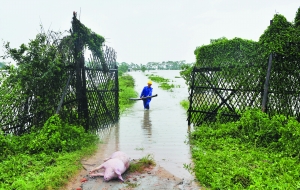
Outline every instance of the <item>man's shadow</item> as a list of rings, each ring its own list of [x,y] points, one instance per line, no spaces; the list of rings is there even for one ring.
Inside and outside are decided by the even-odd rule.
[[[142,123],[142,127],[147,135],[151,136],[152,134],[152,125],[150,117],[150,112],[149,110],[145,110],[144,113],[144,115]]]

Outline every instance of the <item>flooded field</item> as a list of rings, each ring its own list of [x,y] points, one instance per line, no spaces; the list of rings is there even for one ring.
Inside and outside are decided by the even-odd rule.
[[[180,104],[181,101],[188,98],[188,89],[183,78],[175,78],[175,76],[179,77],[179,71],[169,71],[163,70],[163,71],[129,72],[134,79],[136,84],[135,89],[139,94],[148,81],[147,75],[153,74],[170,79],[170,83],[173,83],[176,87],[169,91],[158,88],[159,84],[153,81],[153,94],[159,95],[151,100],[149,111],[144,111],[143,104],[141,100],[135,102],[135,104],[121,115],[118,123],[110,128],[104,133],[104,143],[94,157],[94,161],[89,160],[83,164],[88,170],[103,163],[103,159],[108,157],[115,151],[120,150],[128,154],[131,159],[139,159],[149,154],[152,155],[156,163],[167,175],[176,178],[173,182],[177,189],[200,189],[198,185],[194,182],[195,177],[184,168],[184,164],[191,164],[191,159],[190,148],[187,142],[188,126],[186,112]],[[102,178],[91,180],[83,185],[83,189],[95,189],[111,187],[107,189],[122,189],[124,186],[117,181],[105,182],[100,185],[99,180],[102,181]],[[149,180],[148,178],[136,180],[139,185],[136,189],[174,189],[161,186],[156,188],[150,188],[151,184],[159,184],[162,180],[155,179],[155,175]],[[171,184],[171,180],[167,177],[164,179]]]
[[[138,72],[131,72],[129,73],[135,80],[136,85],[135,90],[140,93],[140,92],[147,82],[148,78],[145,74],[154,74],[171,80],[174,85],[179,85],[181,88],[173,88],[171,92],[166,91],[159,88],[157,83],[153,82],[153,94],[158,94],[158,97],[152,98],[149,111],[144,111],[142,101],[137,101],[133,107],[129,109],[122,115],[120,119],[118,132],[116,134],[118,138],[119,149],[127,153],[133,158],[140,158],[147,154],[153,154],[158,164],[175,175],[181,178],[192,178],[188,171],[183,168],[183,164],[190,164],[190,151],[189,146],[184,142],[187,138],[187,131],[188,127],[186,119],[186,111],[181,107],[180,102],[181,101],[188,98],[188,90],[184,80],[181,78],[175,78],[175,76],[180,76],[179,71],[161,70],[162,71]]]

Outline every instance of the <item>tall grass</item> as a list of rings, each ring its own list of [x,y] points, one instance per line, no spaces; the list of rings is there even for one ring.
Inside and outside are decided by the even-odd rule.
[[[97,149],[96,145],[99,140],[96,135],[86,132],[82,126],[72,126],[62,122],[58,115],[54,115],[45,123],[42,130],[35,131],[21,136],[7,135],[0,131],[0,142],[1,146],[0,153],[1,160],[0,165],[0,189],[10,190],[11,189],[25,190],[34,189],[58,189],[66,183],[70,177],[76,173],[81,167],[80,160],[84,157],[92,154]]]
[[[131,107],[135,102],[131,100],[129,100],[129,98],[133,98],[138,96],[138,94],[134,89],[135,82],[132,76],[125,74],[121,75],[123,76],[119,76],[119,89],[120,87],[119,96],[119,101],[120,111],[121,113],[127,108]]]
[[[299,148],[300,144],[300,124],[293,118],[287,118],[281,115],[277,115],[271,118],[266,114],[258,110],[247,110],[241,117],[239,121],[234,122],[222,123],[218,121],[209,125],[203,125],[196,127],[195,131],[191,132],[189,137],[192,149],[192,156],[194,163],[194,167],[185,167],[194,173],[201,185],[214,189],[300,189],[300,152]]]

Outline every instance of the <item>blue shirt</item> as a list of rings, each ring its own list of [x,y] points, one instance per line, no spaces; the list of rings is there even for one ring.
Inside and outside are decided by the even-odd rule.
[[[145,86],[142,91],[140,97],[140,98],[143,97],[152,96],[152,89],[154,88],[146,86]],[[152,99],[150,98],[149,98],[150,100]]]

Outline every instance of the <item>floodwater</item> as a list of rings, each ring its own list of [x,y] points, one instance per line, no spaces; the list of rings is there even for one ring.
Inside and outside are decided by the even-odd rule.
[[[152,155],[157,165],[162,168],[172,176],[181,179],[180,186],[175,186],[181,189],[200,189],[200,186],[194,181],[195,177],[184,168],[184,164],[188,165],[193,162],[191,160],[190,146],[186,143],[188,132],[188,125],[186,111],[180,104],[181,100],[188,100],[188,89],[183,78],[174,78],[180,76],[179,71],[165,70],[159,70],[161,71],[131,72],[128,73],[135,79],[135,90],[140,94],[143,87],[147,85],[148,75],[153,74],[170,79],[169,83],[173,83],[176,87],[169,91],[158,88],[159,84],[153,81],[153,95],[158,93],[157,97],[152,98],[149,111],[145,111],[141,100],[135,101],[134,105],[121,114],[119,122],[99,135],[103,140],[103,144],[98,152],[94,157],[95,159],[88,160],[82,165],[88,170],[102,163],[104,158],[108,157],[115,151],[119,150],[125,152],[132,159],[139,159],[148,155]],[[116,184],[116,181],[101,183],[96,179],[91,179],[83,185],[83,189],[103,189],[111,187],[107,189],[120,189],[125,185]],[[152,185],[155,182],[155,174],[150,181],[146,178],[141,178],[137,181],[141,184],[137,189],[151,189],[148,184]],[[167,178],[163,184],[171,184],[171,179]],[[161,186],[157,189],[174,189]]]
[[[156,162],[161,166],[173,174],[180,178],[190,179],[193,178],[187,170],[183,168],[183,164],[187,164],[191,163],[190,146],[184,142],[187,140],[188,126],[186,112],[180,104],[181,100],[188,99],[188,89],[183,78],[175,78],[175,76],[180,76],[178,70],[157,70],[159,71],[133,72],[128,72],[135,80],[135,90],[140,93],[143,87],[147,85],[148,78],[146,75],[154,74],[162,77],[170,79],[170,83],[181,88],[172,88],[173,92],[166,91],[158,87],[160,84],[153,82],[153,94],[158,94],[158,96],[152,99],[150,103],[150,111],[144,111],[142,101],[136,101],[134,106],[121,115],[119,123],[118,136],[119,149],[127,153],[133,158],[140,158],[148,154],[152,154]]]

